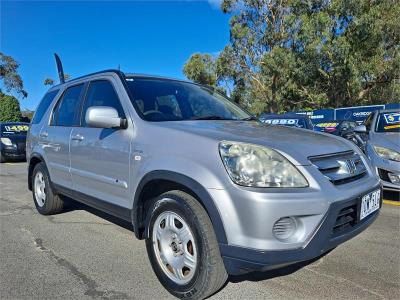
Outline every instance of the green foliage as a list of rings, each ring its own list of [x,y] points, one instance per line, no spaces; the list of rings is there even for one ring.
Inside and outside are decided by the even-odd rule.
[[[194,53],[189,59],[184,66],[183,72],[189,79],[202,84],[206,85],[215,86],[217,81],[215,66],[215,60],[210,54],[206,54]]]
[[[23,81],[18,73],[19,63],[14,60],[11,56],[7,56],[0,52],[0,80],[2,80],[5,88],[7,92],[15,91],[16,92],[24,97],[27,97],[27,92],[23,88]]]
[[[35,112],[30,110],[24,109],[26,110],[22,110],[21,113],[22,116],[21,119],[22,122],[26,122],[28,123],[32,120],[34,113]]]
[[[54,85],[55,82],[54,79],[50,78],[46,78],[43,83],[44,83],[45,86],[50,86]],[[64,74],[64,79],[65,81],[69,80],[71,76],[68,74]]]
[[[20,121],[22,117],[19,102],[16,98],[10,95],[6,95],[0,92],[0,122],[4,122],[8,121],[12,122],[16,122]]]
[[[232,15],[230,22],[230,43],[216,57],[206,54],[194,54],[185,65],[184,72],[187,77],[198,82],[226,88],[233,99],[241,103],[254,113],[287,111],[297,109],[308,109],[373,104],[388,102],[399,102],[400,92],[400,7],[396,0],[337,0],[333,1],[273,0],[224,0],[221,5],[223,11]]]
[[[54,85],[54,80],[50,78],[46,78],[44,81],[44,85],[47,86],[47,85],[51,86]]]

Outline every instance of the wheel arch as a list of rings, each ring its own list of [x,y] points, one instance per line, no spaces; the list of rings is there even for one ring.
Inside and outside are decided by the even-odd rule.
[[[31,157],[30,157],[28,169],[28,189],[31,190],[32,190],[32,173],[34,169],[35,166],[39,163],[44,161],[43,157],[39,154],[34,153]]]
[[[151,198],[169,190],[176,189],[182,190],[195,198],[203,206],[211,220],[218,242],[226,244],[227,240],[223,223],[218,210],[213,200],[205,188],[200,183],[185,175],[171,171],[161,170],[151,171],[142,178],[136,190],[132,210],[132,219],[134,231],[137,238],[142,239],[147,238],[148,234],[147,226],[148,220],[146,213],[148,206],[146,206]]]

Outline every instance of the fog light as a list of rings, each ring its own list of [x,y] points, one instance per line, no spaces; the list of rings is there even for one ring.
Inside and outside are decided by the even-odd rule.
[[[389,171],[388,175],[389,179],[391,182],[392,183],[398,185],[400,185],[400,174],[398,174],[390,173]]]
[[[289,241],[295,235],[297,228],[297,224],[296,220],[292,217],[285,217],[280,219],[274,224],[273,229],[273,233],[276,238],[281,241]]]

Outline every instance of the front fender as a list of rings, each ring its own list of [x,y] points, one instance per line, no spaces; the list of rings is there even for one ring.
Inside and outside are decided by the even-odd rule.
[[[206,210],[211,220],[218,242],[226,244],[227,240],[225,230],[218,209],[209,193],[208,194],[207,189],[198,182],[190,177],[174,171],[166,170],[153,170],[144,175],[140,181],[136,189],[132,212],[132,219],[135,233],[139,232],[138,227],[139,229],[138,212],[139,198],[143,189],[147,183],[153,180],[166,180],[175,182],[185,187],[193,192]],[[147,227],[145,233],[147,238]]]

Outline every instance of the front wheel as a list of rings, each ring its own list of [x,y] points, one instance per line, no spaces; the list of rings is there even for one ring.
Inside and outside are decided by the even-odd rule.
[[[205,299],[220,289],[226,281],[227,275],[219,250],[218,243],[210,220],[206,212],[196,199],[181,191],[171,191],[161,195],[154,200],[149,212],[151,217],[149,227],[149,237],[146,241],[146,245],[152,267],[163,286],[174,296],[186,299]]]

